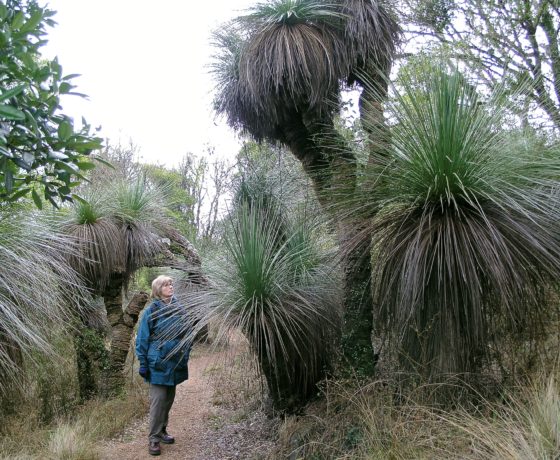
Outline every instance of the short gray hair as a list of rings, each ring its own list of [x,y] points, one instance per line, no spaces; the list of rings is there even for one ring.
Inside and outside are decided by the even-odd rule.
[[[153,280],[152,285],[152,297],[155,298],[159,299],[161,298],[162,290],[163,287],[170,284],[173,284],[173,280],[170,276],[161,275],[159,276]]]

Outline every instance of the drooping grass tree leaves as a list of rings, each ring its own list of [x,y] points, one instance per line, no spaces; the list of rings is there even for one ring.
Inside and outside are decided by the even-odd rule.
[[[389,106],[387,111],[393,123],[388,157],[378,157],[368,172],[376,178],[376,185],[367,199],[377,211],[371,225],[374,292],[378,308],[374,323],[379,333],[387,333],[396,343],[404,366],[430,377],[451,373],[477,372],[490,362],[505,337],[530,341],[538,338],[550,307],[547,293],[560,277],[560,248],[558,192],[560,185],[560,162],[557,149],[533,141],[517,131],[507,130],[503,115],[508,110],[499,91],[490,98],[483,99],[461,74],[438,67],[421,76],[410,73],[399,82],[403,90]]]
[[[177,311],[177,330],[189,327],[188,321],[195,318],[200,320],[193,334],[201,327],[209,322],[215,326],[219,338],[224,339],[239,330],[247,339],[269,391],[275,410],[292,412],[300,410],[317,392],[317,383],[324,379],[329,369],[339,326],[342,284],[332,265],[332,256],[309,219],[287,218],[277,203],[256,201],[251,204],[246,201],[240,203],[228,218],[223,238],[225,249],[215,260],[208,261],[207,270],[211,285],[181,299],[189,308],[189,318]]]
[[[224,114],[232,127],[249,134],[258,140],[265,140],[286,145],[301,162],[306,170],[313,178],[318,189],[329,185],[324,178],[332,176],[331,163],[342,158],[352,163],[346,149],[337,148],[337,142],[321,134],[334,134],[333,122],[340,93],[346,84],[360,83],[359,73],[365,70],[383,75],[389,72],[398,39],[399,27],[379,2],[346,0],[327,2],[319,2],[312,0],[271,0],[256,5],[251,12],[227,25],[215,34],[215,44],[218,49],[212,70],[216,78],[215,108],[219,114]]]
[[[89,293],[83,285],[78,274],[67,262],[67,255],[74,252],[76,248],[68,237],[54,230],[55,224],[47,220],[46,216],[10,207],[2,207],[0,213],[0,307],[0,395],[21,368],[24,356],[39,351],[48,355],[54,353],[50,340],[52,331],[72,323],[72,319],[77,312],[87,315]]]
[[[76,92],[72,80],[76,75],[65,75],[57,59],[47,60],[40,54],[40,49],[46,42],[46,28],[55,24],[53,18],[54,12],[45,7],[41,7],[36,1],[9,0],[0,5],[0,201],[13,201],[23,196],[31,196],[36,206],[40,208],[45,200],[56,206],[58,202],[72,200],[72,189],[83,176],[83,172],[93,167],[92,162],[85,160],[92,151],[101,148],[101,139],[90,134],[91,128],[84,120],[82,128],[75,128],[73,120],[61,111],[60,100],[62,95],[84,96]]]

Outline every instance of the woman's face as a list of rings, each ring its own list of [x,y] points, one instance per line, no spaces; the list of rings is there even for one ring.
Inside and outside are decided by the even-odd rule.
[[[170,281],[169,283],[163,285],[161,289],[161,296],[164,301],[169,301],[173,295],[174,294],[174,290],[173,285]]]

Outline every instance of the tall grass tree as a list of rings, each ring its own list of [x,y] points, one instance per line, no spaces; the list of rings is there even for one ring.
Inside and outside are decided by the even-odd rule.
[[[133,324],[126,320],[123,307],[124,295],[132,275],[138,268],[155,263],[163,248],[157,227],[165,224],[164,198],[163,191],[149,187],[141,178],[132,181],[122,180],[115,181],[110,188],[103,191],[92,190],[88,201],[82,200],[76,202],[73,207],[71,216],[64,226],[66,232],[73,237],[80,252],[79,256],[70,259],[83,276],[93,293],[103,298],[108,321],[111,328],[111,346],[109,354],[109,365],[105,373],[103,391],[108,395],[120,391],[124,383],[123,371],[131,340]],[[92,387],[87,382],[83,382],[83,386]]]
[[[185,329],[191,318],[200,319],[193,332],[209,323],[216,325],[218,338],[228,338],[233,331],[240,331],[246,338],[268,388],[274,410],[293,412],[301,409],[317,392],[317,384],[330,370],[335,341],[340,324],[341,283],[337,267],[332,263],[334,244],[316,212],[308,202],[293,206],[293,201],[300,190],[294,191],[298,181],[285,181],[280,191],[275,177],[261,175],[261,171],[247,171],[243,181],[237,185],[232,209],[225,221],[221,250],[207,265],[209,284],[206,288],[184,299],[184,304],[189,305],[190,316],[178,315],[177,327]]]
[[[499,91],[483,99],[459,72],[436,66],[424,75],[405,75],[400,82],[402,90],[387,109],[393,125],[386,156],[379,156],[368,171],[377,183],[366,199],[375,212],[367,237],[373,236],[374,294],[377,305],[375,324],[379,333],[388,333],[397,345],[401,361],[405,368],[432,378],[445,374],[478,372],[493,361],[505,336],[527,343],[538,339],[550,308],[559,308],[550,303],[550,291],[560,277],[560,248],[558,192],[560,185],[560,164],[557,147],[535,143],[515,129],[508,129],[504,99]]]
[[[302,164],[324,206],[328,208],[342,185],[345,194],[355,194],[357,159],[346,145],[345,139],[337,133],[334,121],[340,108],[340,93],[348,85],[357,85],[364,89],[361,94],[362,116],[369,119],[378,132],[384,126],[382,102],[387,89],[385,75],[389,73],[398,42],[399,27],[380,1],[336,0],[327,3],[310,0],[271,0],[258,4],[246,15],[239,18],[215,36],[219,49],[213,70],[217,81],[215,104],[217,112],[225,116],[232,127],[257,139],[285,145]],[[345,285],[345,356],[350,366],[372,374],[374,358],[371,342],[372,322],[372,303],[369,295],[370,263],[358,254],[349,254]],[[341,241],[350,239],[363,222],[339,222],[338,233]],[[363,85],[362,76],[366,72],[377,84],[373,91]],[[370,148],[374,152],[379,145],[371,141]]]

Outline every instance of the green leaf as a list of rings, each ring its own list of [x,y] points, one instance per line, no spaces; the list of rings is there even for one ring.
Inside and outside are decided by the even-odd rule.
[[[79,152],[90,150],[100,149],[102,145],[102,140],[99,138],[93,138],[80,135],[77,135],[67,147],[70,147],[74,149]]]
[[[35,190],[32,190],[32,198],[37,208],[41,210],[43,206],[42,200]]]
[[[38,10],[33,13],[28,21],[21,27],[20,32],[25,33],[29,32],[36,28],[40,23],[43,18],[42,10]]]
[[[68,155],[64,154],[60,152],[52,151],[51,150],[48,154],[48,157],[52,159],[59,160],[66,160],[69,158]]]
[[[59,124],[58,130],[58,134],[59,138],[63,141],[67,141],[72,135],[73,133],[73,129],[71,124],[66,120]]]
[[[76,194],[71,194],[72,198],[78,201],[83,204],[89,204],[87,200],[86,200],[80,196]]]
[[[9,158],[13,158],[13,154],[9,150],[4,147],[0,146],[0,155]]]
[[[57,210],[59,207],[59,206],[57,202],[55,201],[51,195],[47,195],[47,199]]]
[[[78,162],[76,163],[81,170],[90,170],[95,168],[95,164],[88,162]]]
[[[116,170],[115,169],[114,165],[107,161],[99,157],[93,157],[92,159],[95,161],[99,162],[104,165],[114,170]]]
[[[19,11],[15,16],[12,22],[11,26],[13,30],[17,30],[23,25],[25,21],[25,17],[22,11]]]
[[[3,4],[0,4],[0,19],[4,20],[7,17],[8,11],[7,7]]]
[[[24,84],[22,84],[3,92],[0,96],[0,101],[3,101],[11,97],[15,96],[23,91],[23,89],[28,85]]]
[[[33,163],[35,159],[34,155],[28,152],[24,152],[22,156],[23,161],[30,167]]]
[[[61,79],[65,81],[70,80],[77,77],[81,76],[81,74],[70,74],[65,76]]]
[[[80,168],[73,163],[69,163],[58,161],[55,163],[56,167],[60,169],[68,172],[72,174],[74,174],[80,170]]]
[[[33,71],[37,68],[37,64],[32,55],[30,54],[24,54],[21,58],[22,62],[24,63],[26,67]]]
[[[24,112],[26,116],[27,121],[28,121],[32,128],[35,136],[40,137],[40,136],[39,128],[37,122],[34,117],[29,110],[24,110]]]
[[[12,202],[16,201],[20,198],[28,194],[31,189],[29,188],[23,188],[25,189],[21,189],[13,194],[9,197],[9,201]]]
[[[74,86],[69,83],[65,82],[62,82],[59,87],[59,92],[62,94],[68,93],[73,87]]]
[[[0,105],[0,118],[2,118],[12,120],[24,120],[25,118],[25,114],[21,111],[11,106],[7,105]]]
[[[77,96],[82,98],[86,98],[86,100],[88,96],[86,94],[77,92],[70,92],[66,94]]]
[[[14,183],[13,180],[13,173],[10,169],[6,169],[4,172],[4,184],[7,192],[10,193],[12,192]]]

